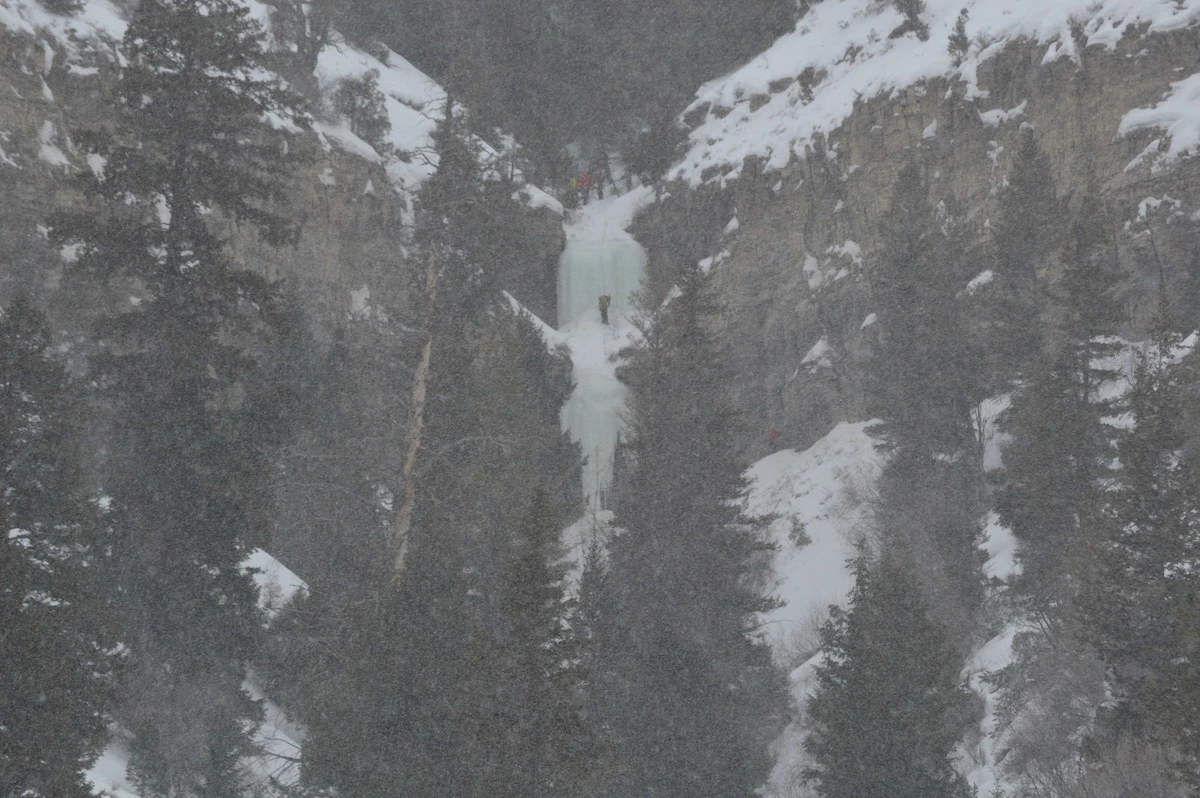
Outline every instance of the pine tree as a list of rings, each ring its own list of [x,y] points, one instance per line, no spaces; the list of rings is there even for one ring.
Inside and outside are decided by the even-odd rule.
[[[1116,377],[1115,370],[1104,367],[1100,361],[1117,353],[1122,345],[1112,339],[1125,317],[1117,293],[1121,278],[1117,262],[1116,250],[1103,209],[1093,194],[1088,193],[1072,220],[1066,258],[1066,269],[1057,301],[1067,310],[1063,331],[1066,346],[1072,351],[1080,384],[1081,395],[1097,402],[1095,392],[1101,382]]]
[[[924,0],[894,0],[895,7],[905,16],[907,29],[914,32],[922,42],[928,39],[929,32],[927,24],[919,17],[926,9]]]
[[[149,0],[141,4],[127,29],[122,48],[128,63],[116,88],[114,132],[79,136],[100,168],[86,183],[90,209],[60,214],[52,222],[56,241],[82,244],[78,268],[101,278],[120,278],[136,284],[148,297],[129,312],[108,318],[99,330],[106,352],[92,363],[105,400],[115,408],[105,487],[113,493],[123,537],[113,549],[120,562],[126,627],[123,638],[135,655],[120,717],[135,734],[130,766],[144,793],[174,794],[203,789],[227,795],[239,787],[229,765],[249,747],[248,726],[259,710],[240,688],[261,627],[253,583],[238,565],[261,532],[255,507],[267,469],[263,431],[252,426],[251,403],[244,400],[263,342],[271,337],[275,294],[263,279],[233,266],[215,216],[250,223],[271,243],[284,243],[295,229],[278,210],[284,198],[285,144],[265,118],[298,120],[294,99],[263,71],[263,35],[247,8],[234,0]]]
[[[1021,542],[1022,582],[1040,610],[1046,611],[1070,598],[1072,580],[1080,575],[1072,572],[1072,560],[1084,555],[1085,542],[1081,525],[1088,515],[1088,506],[1096,500],[1097,480],[1102,476],[1113,453],[1099,407],[1082,394],[1074,360],[1062,356],[1053,362],[1038,361],[1025,384],[1013,397],[1013,403],[1004,420],[1004,428],[1014,438],[1004,451],[1004,483],[998,492],[997,505],[1001,518]]]
[[[414,529],[426,521],[454,529],[474,546],[488,543],[487,531],[515,528],[529,485],[541,479],[563,512],[579,499],[574,476],[579,453],[560,429],[559,410],[571,391],[569,359],[548,351],[532,319],[513,313],[501,290],[511,263],[504,250],[522,228],[508,212],[514,203],[510,191],[493,194],[483,176],[478,141],[470,137],[461,110],[447,109],[437,135],[440,167],[419,196],[418,238],[425,260],[419,291],[427,300],[426,316],[421,322],[426,336],[414,375],[406,442],[411,458],[406,465],[404,493],[395,527],[395,550],[404,552],[402,529]],[[480,558],[483,562],[502,563],[503,555]]]
[[[372,70],[361,77],[348,77],[339,82],[334,98],[334,109],[346,119],[352,132],[380,152],[387,152],[386,135],[390,132],[391,126],[385,104],[385,98],[378,86],[379,74],[377,70]]]
[[[1138,365],[1130,406],[1136,426],[1118,445],[1122,468],[1115,473],[1104,510],[1101,567],[1088,597],[1088,618],[1094,643],[1109,667],[1116,701],[1104,724],[1112,732],[1150,738],[1177,752],[1182,775],[1194,783],[1200,760],[1200,705],[1196,702],[1200,675],[1196,665],[1196,609],[1200,586],[1200,505],[1197,501],[1200,478],[1192,424],[1196,406],[1186,387],[1194,377],[1186,366],[1171,362],[1180,337],[1161,321],[1151,346]]]
[[[891,446],[922,453],[951,455],[971,449],[975,438],[971,414],[981,392],[963,314],[956,297],[963,278],[961,234],[950,217],[939,219],[929,201],[928,186],[917,163],[909,162],[898,176],[889,210],[883,224],[884,253],[872,280],[882,338],[874,366],[872,392],[883,424],[875,432]]]
[[[102,747],[111,698],[111,661],[104,651],[112,643],[104,634],[108,621],[100,580],[91,574],[104,570],[100,512],[84,498],[72,440],[72,397],[64,368],[48,356],[51,340],[43,318],[26,299],[18,297],[0,315],[0,646],[5,681],[0,703],[0,795],[28,798],[80,798],[92,794],[81,775]]]
[[[300,714],[309,731],[302,753],[302,781],[306,787],[368,798],[387,798],[398,794],[420,798],[450,795],[479,798],[489,758],[479,741],[477,713],[495,662],[486,646],[479,645],[483,589],[477,570],[464,556],[449,530],[422,526],[415,529],[404,578],[394,583],[389,573],[345,597],[330,595],[324,607],[315,607],[309,645],[322,645],[325,654],[314,662],[315,672],[301,674],[307,689]]]
[[[960,12],[948,42],[948,49],[955,66],[960,66],[968,53],[970,44],[966,29],[966,24],[969,18],[968,10],[964,8]]]
[[[83,8],[83,0],[45,0],[44,5],[51,11],[68,16],[78,13]]]
[[[999,218],[993,225],[1001,271],[1022,288],[1036,286],[1040,261],[1055,245],[1055,226],[1059,208],[1049,161],[1039,148],[1032,126],[1022,126],[1018,146],[1013,159],[1005,190],[1000,195]]]
[[[821,630],[823,660],[817,667],[817,688],[807,706],[812,729],[804,744],[814,763],[806,774],[822,798],[858,798],[869,795],[881,798],[966,798],[973,793],[952,765],[953,752],[971,716],[971,695],[957,678],[962,662],[943,629],[931,619],[929,606],[912,572],[912,564],[886,552],[876,566],[863,549],[854,562],[855,583],[847,610],[831,606],[831,617]]]
[[[574,794],[572,786],[583,774],[587,749],[580,702],[583,675],[578,665],[578,647],[566,623],[571,607],[565,595],[559,520],[544,489],[538,488],[517,534],[501,579],[497,605],[501,623],[490,646],[497,665],[483,705],[482,736],[492,760],[487,781],[487,794],[517,798],[545,798]]]
[[[771,547],[763,540],[763,520],[746,516],[740,504],[746,488],[740,465],[732,456],[736,420],[724,392],[727,374],[717,343],[707,326],[716,309],[704,275],[695,269],[686,276],[679,295],[647,326],[645,341],[633,353],[625,375],[633,391],[631,452],[636,473],[616,512],[625,531],[612,541],[607,603],[593,639],[596,689],[602,689],[602,712],[591,720],[612,742],[617,771],[607,774],[612,795],[705,796],[750,796],[764,780],[769,764],[766,745],[778,728],[782,694],[766,645],[753,630],[755,614],[776,605],[762,592],[762,557]]]
[[[899,174],[883,231],[885,248],[872,282],[881,336],[869,380],[874,412],[882,421],[871,430],[891,456],[879,481],[879,500],[874,512],[881,536],[895,546],[904,546],[921,566],[923,586],[933,595],[941,620],[960,632],[969,628],[983,597],[982,556],[977,544],[983,512],[981,464],[973,413],[983,395],[982,380],[956,291],[964,281],[962,232],[943,204],[941,216],[929,205],[927,185],[917,164],[911,162]]]
[[[658,186],[671,166],[678,159],[681,149],[686,142],[686,131],[678,125],[676,118],[671,114],[664,112],[654,118],[648,127],[639,133],[626,159],[626,167],[646,184]]]
[[[571,622],[575,640],[579,648],[579,664],[585,679],[582,690],[583,710],[587,739],[590,746],[589,771],[583,794],[594,795],[598,786],[610,783],[621,768],[616,756],[617,746],[611,721],[610,701],[620,688],[614,661],[620,653],[600,645],[601,638],[616,627],[612,625],[611,610],[615,607],[605,550],[598,536],[594,535],[586,550],[577,587],[575,609]]]
[[[999,218],[992,223],[1000,281],[1004,288],[1003,297],[996,312],[997,335],[992,345],[992,356],[999,379],[1022,373],[1043,347],[1040,317],[1046,302],[1040,284],[1040,273],[1058,242],[1058,232],[1055,226],[1061,214],[1049,161],[1039,148],[1032,127],[1023,125],[1006,186],[999,199]]]
[[[1102,400],[1097,392],[1102,382],[1116,375],[1102,363],[1119,348],[1110,337],[1122,318],[1113,294],[1117,279],[1099,207],[1087,197],[1073,222],[1067,269],[1062,288],[1054,298],[1063,322],[1049,351],[1033,360],[1025,381],[1015,393],[1003,426],[1014,438],[1005,451],[1005,483],[998,493],[1000,516],[1022,542],[1023,582],[1043,613],[1070,599],[1090,558],[1084,527],[1098,501],[1099,480],[1107,473],[1113,454],[1111,431],[1102,420],[1115,411],[1111,401]]]
[[[323,671],[301,677],[310,686],[302,713],[310,732],[303,755],[305,784],[361,796],[484,796],[526,785],[531,774],[521,766],[535,761],[542,772],[534,789],[546,791],[551,778],[563,779],[567,762],[534,749],[541,734],[553,748],[566,737],[570,709],[549,706],[556,691],[565,698],[567,686],[529,685],[528,668],[549,667],[543,651],[530,659],[512,629],[525,623],[521,636],[550,635],[544,626],[532,629],[514,554],[522,551],[521,568],[532,567],[533,550],[548,551],[550,530],[560,530],[578,509],[578,451],[561,433],[558,410],[571,390],[568,361],[550,352],[529,317],[515,315],[501,293],[507,260],[498,250],[515,233],[501,229],[511,190],[498,202],[484,180],[477,146],[459,109],[450,107],[438,132],[439,167],[419,196],[417,237],[423,261],[412,282],[425,302],[420,349],[416,354],[405,444],[411,457],[405,464],[390,559],[396,566],[371,577],[343,598],[327,597],[314,622],[315,639],[330,629],[338,651],[314,664]],[[544,482],[550,499],[529,517],[529,484]],[[541,585],[522,585],[523,589],[553,592],[554,570],[548,561]],[[521,706],[521,696],[541,704]]]

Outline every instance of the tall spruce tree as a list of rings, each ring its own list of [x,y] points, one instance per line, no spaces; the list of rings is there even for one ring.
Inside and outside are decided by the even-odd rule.
[[[763,783],[769,766],[767,745],[778,728],[782,703],[781,685],[764,641],[755,631],[756,614],[776,605],[763,591],[762,571],[770,546],[764,541],[764,520],[747,516],[742,508],[746,485],[735,451],[735,415],[725,394],[728,371],[709,325],[716,310],[705,275],[695,269],[686,275],[680,294],[652,318],[624,373],[632,389],[630,450],[636,472],[616,511],[623,532],[613,540],[607,581],[608,607],[595,621],[592,689],[602,690],[595,726],[605,731],[617,763],[602,794],[620,796],[750,796]]]
[[[562,560],[559,517],[544,488],[535,489],[529,508],[518,529],[499,584],[498,623],[489,643],[496,666],[481,705],[481,734],[491,760],[486,787],[488,796],[520,798],[551,798],[575,794],[587,768],[588,745],[583,722],[581,699],[582,672],[574,633],[566,623],[573,604],[566,599],[564,580],[567,568]]]
[[[1062,607],[1078,586],[1078,557],[1087,557],[1083,526],[1097,497],[1098,483],[1113,453],[1099,407],[1082,394],[1075,360],[1062,355],[1054,360],[1042,359],[1033,365],[1004,419],[1004,428],[1014,439],[1005,449],[1003,483],[997,492],[997,506],[1001,519],[1021,541],[1022,591],[1034,601],[1032,609],[1043,614]]]
[[[120,563],[125,617],[123,637],[134,657],[120,718],[134,734],[130,770],[146,795],[236,795],[241,787],[240,757],[249,750],[249,725],[258,708],[241,690],[245,663],[254,649],[260,628],[254,584],[238,565],[261,534],[254,511],[266,469],[263,438],[243,400],[264,340],[270,338],[274,293],[262,278],[234,267],[215,221],[218,215],[254,225],[270,243],[283,243],[293,228],[277,209],[284,196],[285,143],[265,118],[299,120],[292,98],[263,69],[263,35],[248,8],[234,0],[146,0],[133,15],[122,45],[127,64],[116,88],[113,132],[80,136],[96,167],[85,185],[91,207],[55,217],[52,231],[57,242],[82,244],[78,268],[101,278],[123,279],[146,295],[141,304],[106,320],[99,331],[105,352],[92,363],[105,401],[113,408],[112,441],[104,479],[116,502],[122,538],[113,549]]]
[[[301,372],[292,380],[305,388],[295,432],[280,464],[270,551],[321,591],[359,584],[389,570],[386,548],[392,515],[388,506],[398,469],[394,430],[403,425],[404,410],[392,400],[407,388],[403,371],[394,366],[407,352],[407,342],[391,322],[359,320],[336,331],[327,352],[307,341],[288,354],[286,365]]]
[[[0,693],[0,795],[27,798],[80,798],[92,795],[82,776],[104,741],[111,698],[111,665],[106,637],[106,595],[101,592],[104,538],[100,511],[84,498],[73,442],[73,401],[64,368],[49,357],[51,341],[44,319],[26,299],[19,297],[0,313],[0,651],[6,686]]]
[[[905,556],[886,552],[876,565],[862,549],[854,563],[855,583],[847,610],[831,606],[831,617],[821,630],[823,658],[816,671],[817,687],[807,706],[812,728],[804,745],[814,764],[806,773],[822,798],[967,798],[973,794],[961,775],[955,772],[952,760],[957,743],[971,718],[971,694],[959,681],[961,660],[944,629],[932,619],[929,606]]]
[[[965,279],[962,232],[944,206],[931,207],[921,167],[912,161],[899,174],[882,233],[885,246],[872,285],[880,327],[880,341],[869,379],[874,412],[881,421],[872,432],[891,455],[879,482],[879,498],[875,512],[880,534],[892,545],[908,547],[921,568],[923,585],[933,594],[942,620],[965,632],[983,598],[982,555],[977,545],[983,511],[981,465],[973,413],[983,395],[982,381],[957,294]]]
[[[1016,392],[1003,426],[1014,438],[1005,451],[1004,483],[997,494],[1000,516],[1022,542],[1023,580],[1026,592],[1043,613],[1062,607],[1076,589],[1090,555],[1084,528],[1098,503],[1099,481],[1107,472],[1114,453],[1111,430],[1102,419],[1116,411],[1111,400],[1102,399],[1097,389],[1116,373],[1103,362],[1120,348],[1113,337],[1122,318],[1114,293],[1118,279],[1101,209],[1089,195],[1072,221],[1066,273],[1059,289],[1051,296],[1062,324],[1051,332],[1049,348],[1033,360],[1025,379]]]
[[[547,552],[549,529],[560,529],[578,509],[578,451],[561,433],[558,411],[571,389],[568,362],[548,350],[531,318],[514,314],[499,288],[505,284],[505,242],[518,232],[503,229],[511,191],[494,193],[484,178],[479,149],[459,108],[449,106],[437,135],[439,167],[419,196],[417,237],[423,261],[412,282],[426,303],[406,435],[412,457],[404,470],[403,499],[398,499],[396,540],[388,559],[400,565],[366,581],[344,599],[323,601],[330,615],[313,619],[313,638],[331,629],[337,650],[314,664],[330,677],[303,679],[313,687],[304,698],[302,715],[310,731],[303,754],[304,781],[310,786],[363,796],[484,796],[527,787],[544,792],[564,778],[565,762],[536,747],[538,736],[561,743],[571,713],[542,694],[540,707],[520,706],[520,697],[537,698],[528,673],[533,664],[548,668],[550,652],[521,648],[549,642],[546,617],[534,623],[516,583],[514,553]],[[529,486],[544,480],[550,500],[539,504],[535,519],[529,518]],[[535,592],[553,590],[553,569],[548,561],[543,584],[519,586]],[[534,785],[524,766],[533,763],[541,770]]]
[[[409,456],[403,472],[404,492],[394,529],[397,569],[402,571],[406,536],[428,513],[478,541],[487,539],[482,530],[515,527],[514,509],[522,505],[527,488],[541,477],[560,506],[569,505],[578,454],[558,426],[558,410],[571,391],[567,357],[549,352],[531,319],[513,313],[501,290],[507,287],[512,250],[519,249],[523,227],[513,210],[512,186],[484,180],[480,142],[469,134],[469,119],[450,101],[435,137],[439,160],[438,171],[423,188],[419,199],[417,236],[425,268],[413,274],[414,290],[426,299],[426,313],[421,323],[425,337],[415,370],[406,437]],[[485,473],[488,486],[485,500],[479,494]],[[522,428],[509,433],[509,423],[519,420]],[[513,466],[518,462],[531,466],[533,473]],[[525,396],[526,386],[536,386],[532,396]],[[481,478],[463,479],[464,472]]]
[[[309,732],[302,751],[301,780],[306,788],[372,798],[384,798],[399,794],[421,798],[449,795],[480,796],[488,760],[478,738],[475,711],[493,663],[485,647],[477,647],[482,592],[477,568],[471,567],[452,536],[426,535],[422,526],[412,542],[403,581],[366,584],[363,589],[344,598],[334,595],[322,596],[306,629],[308,646],[321,646],[322,655],[310,663],[313,670],[299,674],[306,688],[298,711]]]
[[[882,223],[883,253],[871,282],[882,336],[872,375],[873,397],[878,415],[885,421],[875,432],[891,446],[927,456],[935,454],[953,455],[971,450],[975,439],[971,413],[981,394],[963,313],[956,298],[965,278],[962,235],[952,216],[940,216],[929,200],[929,188],[919,164],[910,161],[897,177],[889,210]]]
[[[1004,290],[995,312],[994,326],[996,334],[990,344],[995,379],[1002,384],[1023,371],[1043,348],[1040,319],[1045,302],[1040,280],[1049,256],[1060,241],[1062,231],[1056,226],[1061,215],[1049,160],[1040,150],[1032,127],[1023,125],[1005,189],[1000,193],[998,218],[992,223],[1000,281]]]
[[[1093,642],[1108,665],[1115,701],[1103,724],[1111,732],[1148,738],[1163,745],[1176,756],[1181,776],[1195,785],[1200,771],[1200,672],[1195,661],[1197,646],[1196,620],[1200,583],[1200,470],[1194,431],[1196,400],[1189,387],[1195,384],[1194,362],[1174,363],[1179,337],[1161,320],[1150,347],[1139,362],[1130,401],[1135,426],[1119,444],[1120,470],[1115,472],[1105,505],[1100,572],[1090,588],[1087,615]]]
[[[1062,325],[1063,345],[1072,354],[1079,379],[1081,395],[1097,402],[1096,391],[1100,383],[1116,376],[1115,370],[1104,365],[1103,360],[1119,352],[1122,345],[1113,338],[1126,317],[1118,296],[1121,281],[1116,248],[1105,211],[1093,193],[1087,193],[1072,219],[1065,261],[1066,269],[1055,302],[1067,311]]]

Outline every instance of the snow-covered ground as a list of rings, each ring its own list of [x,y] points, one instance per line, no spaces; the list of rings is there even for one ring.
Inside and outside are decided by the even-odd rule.
[[[270,619],[291,599],[298,593],[307,592],[308,588],[306,582],[269,554],[261,549],[254,549],[241,564],[243,571],[253,571],[253,577],[259,592],[259,605]]]
[[[284,785],[294,784],[298,778],[298,759],[304,732],[297,724],[291,722],[281,708],[267,698],[250,673],[242,688],[254,699],[260,701],[264,714],[263,721],[255,731],[254,739],[261,753],[246,763],[247,774],[258,783],[265,785],[272,781]],[[291,597],[308,590],[307,584],[283,564],[261,549],[254,549],[241,564],[243,571],[250,571],[259,590],[259,604],[269,620]],[[127,746],[128,736],[122,729],[113,729],[110,742],[86,773],[88,781],[101,798],[137,798],[138,794],[127,778],[128,754]]]
[[[841,423],[806,450],[780,450],[758,461],[746,472],[751,484],[746,507],[753,514],[776,516],[771,525],[771,535],[778,548],[774,562],[777,596],[787,603],[763,617],[763,627],[780,661],[790,665],[802,660],[789,674],[789,687],[793,702],[792,719],[774,745],[776,763],[767,786],[767,795],[783,798],[811,794],[796,778],[805,765],[802,743],[805,733],[805,705],[814,685],[815,669],[822,655],[813,653],[818,643],[816,632],[830,604],[844,605],[853,586],[853,575],[847,566],[862,530],[863,509],[856,496],[871,492],[884,462],[866,431],[872,422]],[[810,542],[796,539],[795,530],[802,530]]]
[[[137,794],[126,778],[126,771],[128,764],[128,753],[123,739],[115,736],[86,774],[88,781],[99,796],[103,798],[137,798]]]
[[[34,35],[45,34],[58,41],[69,43],[93,43],[97,39],[119,39],[123,36],[126,26],[123,16],[111,0],[89,0],[76,15],[69,16],[52,13],[39,3],[32,0],[5,0],[0,6],[0,26],[16,31]],[[71,45],[67,52],[74,54],[77,48]]]
[[[763,627],[781,662],[795,665],[788,678],[793,703],[792,720],[775,743],[776,764],[768,784],[768,795],[786,798],[812,794],[797,778],[806,763],[802,745],[805,732],[805,706],[815,683],[815,670],[820,661],[816,632],[829,604],[844,605],[853,586],[853,575],[847,566],[866,519],[862,497],[871,495],[884,462],[867,430],[872,422],[841,423],[805,451],[781,450],[757,462],[746,472],[751,484],[747,507],[754,513],[775,515],[770,532],[779,548],[775,558],[776,592],[787,604],[765,615]],[[959,750],[959,767],[984,796],[1000,783],[997,765],[999,742],[996,733],[996,711],[1000,696],[984,676],[1011,663],[1013,639],[1019,627],[1015,621],[978,649],[963,669],[963,679],[984,699],[985,713],[976,742]],[[989,556],[983,570],[990,577],[1004,582],[1019,572],[1015,539],[992,512],[984,521],[983,547]],[[1007,395],[985,403],[980,412],[987,457],[998,467],[1006,436],[998,430],[994,419],[1009,404]],[[802,529],[810,542],[796,541],[795,529]]]
[[[1028,39],[1045,46],[1044,62],[1079,58],[1072,28],[1083,32],[1085,46],[1114,47],[1131,25],[1143,34],[1176,30],[1200,23],[1200,0],[976,0],[927,0],[922,20],[929,28],[928,41],[921,41],[912,33],[889,38],[905,20],[892,3],[875,0],[829,0],[815,5],[793,30],[744,66],[701,87],[690,110],[709,107],[704,120],[691,132],[689,152],[671,175],[697,185],[708,168],[719,172],[708,180],[735,180],[747,155],[765,158],[768,171],[785,166],[793,155],[806,158],[818,137],[827,137],[849,117],[857,101],[889,94],[937,76],[957,77],[966,85],[967,97],[977,101],[983,121],[998,123],[1021,109],[993,109],[977,83],[977,67],[1017,39]],[[1164,135],[1147,155],[1172,160],[1200,148],[1200,114],[1196,110],[1199,73],[1164,87],[1164,100],[1153,108],[1133,110],[1113,135],[1158,128]],[[946,46],[961,9],[968,10],[967,33],[972,42],[962,63],[956,67]],[[807,87],[798,80],[807,69],[811,78]]]
[[[771,526],[772,538],[779,548],[775,556],[776,594],[787,604],[765,615],[764,625],[771,640],[778,650],[789,650],[796,644],[795,635],[811,632],[814,618],[822,616],[829,604],[844,604],[854,581],[846,563],[854,554],[854,543],[861,532],[862,509],[853,499],[855,492],[872,488],[883,462],[866,430],[871,422],[840,423],[805,451],[781,450],[759,461],[747,471],[751,484],[747,507],[753,514],[777,516]],[[799,524],[812,542],[798,547],[791,533]]]

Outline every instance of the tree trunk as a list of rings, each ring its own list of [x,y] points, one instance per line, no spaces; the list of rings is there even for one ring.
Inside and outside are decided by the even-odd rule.
[[[415,498],[415,466],[421,446],[426,398],[432,352],[434,318],[436,310],[437,287],[439,275],[436,254],[432,251],[428,258],[426,283],[427,312],[424,345],[416,368],[408,416],[406,453],[402,472],[404,494],[394,522],[393,541],[395,554],[393,579],[398,581],[404,571]]]

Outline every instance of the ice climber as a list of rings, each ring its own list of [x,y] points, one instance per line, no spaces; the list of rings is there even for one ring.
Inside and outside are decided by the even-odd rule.
[[[593,179],[589,173],[583,172],[579,177],[577,182],[582,203],[586,204],[590,197],[590,193],[594,183]]]
[[[608,312],[611,300],[611,296],[606,294],[599,297],[599,309],[602,323],[607,325],[609,323],[608,318]]]

